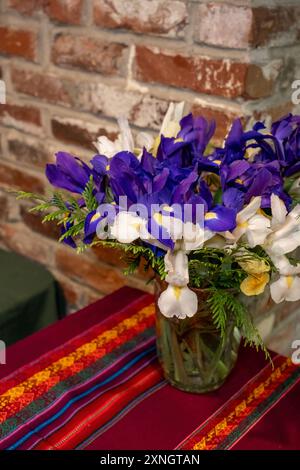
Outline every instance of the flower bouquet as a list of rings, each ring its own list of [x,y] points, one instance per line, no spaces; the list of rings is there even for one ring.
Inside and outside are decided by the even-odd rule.
[[[239,119],[235,120],[222,147],[214,147],[211,143],[216,124],[190,114],[183,117],[183,103],[170,105],[158,136],[142,133],[133,136],[126,119],[119,119],[120,135],[114,143],[102,136],[94,143],[98,153],[87,163],[65,152],[56,153],[56,164],[47,164],[46,175],[50,183],[61,191],[54,191],[49,197],[21,192],[18,197],[32,198],[38,202],[32,211],[47,212],[42,221],[57,221],[61,229],[61,241],[80,251],[99,244],[123,249],[130,273],[139,266],[141,259],[145,259],[145,269],[151,268],[151,274],[155,284],[157,316],[157,350],[166,378],[174,385],[184,390],[201,393],[219,387],[227,377],[236,360],[241,336],[249,344],[266,350],[253,322],[245,300],[248,296],[260,296],[266,291],[275,302],[300,300],[300,267],[295,251],[300,244],[299,204],[300,144],[300,116],[289,115],[273,123],[269,130],[262,122],[256,122],[252,129],[244,130]]]

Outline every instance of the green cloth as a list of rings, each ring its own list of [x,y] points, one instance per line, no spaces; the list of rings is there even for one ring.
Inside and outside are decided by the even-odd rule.
[[[62,292],[58,284],[52,275],[41,265],[13,252],[7,252],[0,249],[0,340],[4,340],[7,346],[52,323],[65,315],[66,306]]]

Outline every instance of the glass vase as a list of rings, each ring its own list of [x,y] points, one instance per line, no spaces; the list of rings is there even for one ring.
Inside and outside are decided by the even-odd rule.
[[[184,391],[195,393],[205,393],[219,388],[224,382],[235,365],[241,338],[239,330],[235,326],[233,319],[228,311],[228,319],[225,331],[225,335],[221,337],[220,330],[215,327],[207,301],[208,295],[207,291],[198,289],[192,289],[198,296],[198,312],[191,318],[182,319],[165,317],[159,310],[157,300],[164,286],[163,282],[156,282],[156,314],[157,348],[159,360],[163,370],[165,378],[174,386]]]

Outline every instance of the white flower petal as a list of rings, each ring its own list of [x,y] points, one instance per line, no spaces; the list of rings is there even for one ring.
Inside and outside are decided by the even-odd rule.
[[[163,121],[160,131],[160,135],[164,135],[166,137],[176,137],[180,129],[179,122],[183,116],[184,102],[181,102],[176,104],[170,103],[169,107]]]
[[[280,256],[285,254],[290,253],[300,246],[300,232],[296,232],[296,233],[291,234],[287,237],[281,238],[277,240],[274,240],[270,247],[271,250],[274,255]]]
[[[106,136],[99,136],[94,144],[99,154],[104,155],[108,158],[111,158],[122,149],[121,143],[119,138],[118,138],[114,141],[109,140]]]
[[[264,242],[266,238],[267,234],[265,230],[254,230],[250,231],[250,230],[246,232],[246,238],[248,243],[251,248],[253,248],[258,245],[262,245]]]
[[[300,299],[300,279],[298,276],[294,276],[293,279],[292,285],[291,286],[288,290],[286,296],[286,301],[296,301]]]
[[[191,290],[187,287],[178,287],[171,285],[169,285],[166,290],[162,292],[158,300],[158,306],[160,310],[163,315],[169,318],[174,317],[174,316],[180,319],[183,319],[187,317],[192,317],[196,313],[198,308],[198,304],[197,295]]]
[[[253,198],[249,204],[237,214],[237,222],[240,223],[246,221],[255,214],[260,207],[261,205],[261,198],[262,197],[258,196]]]
[[[185,250],[188,251],[194,250],[203,246],[205,240],[209,239],[213,236],[212,232],[203,229],[199,224],[195,224],[191,222],[186,222],[183,226],[183,245]]]
[[[272,220],[272,227],[277,227],[275,226],[281,225],[285,222],[287,211],[286,207],[284,203],[277,195],[273,194],[271,196],[271,200]]]
[[[131,243],[140,237],[145,229],[146,221],[137,216],[133,214],[128,212],[123,211],[118,213],[111,228],[111,235],[117,240],[121,243]]]
[[[136,139],[136,144],[137,148],[142,149],[143,149],[145,146],[146,150],[150,150],[153,145],[154,141],[154,139],[152,135],[148,133],[144,132],[141,132],[137,134]]]
[[[271,259],[275,266],[278,270],[281,275],[288,276],[299,274],[300,274],[300,264],[296,266],[294,266],[291,264],[286,256],[275,256],[271,254],[270,255]]]
[[[272,283],[271,282],[270,289],[271,297],[275,303],[279,303],[283,301],[285,299],[288,287],[286,280],[284,276],[281,276],[278,280]]]
[[[118,118],[118,123],[120,130],[121,139],[122,145],[122,150],[124,151],[128,151],[133,152],[134,150],[134,143],[132,133],[127,119],[123,116],[122,116]]]
[[[154,213],[153,218],[156,223],[164,228],[170,236],[170,237],[173,241],[180,240],[182,239],[183,233],[183,224],[182,220],[179,219],[170,215],[163,215],[159,213]],[[151,232],[155,235],[155,230],[151,231]],[[157,237],[158,239],[158,235],[157,233]]]
[[[188,264],[188,258],[186,253],[182,250],[175,251],[173,252],[169,250],[165,256],[164,260],[165,264],[165,269],[167,273],[166,280],[169,283],[173,284],[177,286],[183,286],[187,285],[189,281]]]
[[[296,301],[300,299],[300,278],[297,276],[280,276],[280,278],[276,281],[270,285],[271,296],[275,303],[279,303],[284,300],[289,301]]]

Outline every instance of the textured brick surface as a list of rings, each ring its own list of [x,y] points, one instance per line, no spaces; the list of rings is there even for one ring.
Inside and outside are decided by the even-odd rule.
[[[187,7],[184,2],[175,0],[94,0],[94,20],[97,25],[107,28],[117,28],[128,29],[138,33],[150,33],[169,36],[173,37],[182,35],[182,31],[187,21]]]
[[[53,73],[42,73],[32,70],[17,68],[14,67],[11,72],[11,76],[14,89],[18,92],[48,101],[50,103],[60,103],[71,107],[73,98],[71,94],[71,90],[70,85],[73,83],[69,80],[63,80],[59,78]]]
[[[22,126],[27,124],[36,127],[41,128],[41,115],[40,111],[37,107],[25,105],[20,105],[7,102],[7,104],[0,106],[0,123],[5,125],[14,127],[19,128],[24,128]]]
[[[14,27],[11,27],[0,25],[0,54],[5,54],[5,55],[21,57],[25,59],[32,60],[36,60],[36,45],[37,39],[36,34],[29,30],[18,29]]]
[[[93,123],[89,123],[84,120],[65,117],[65,118],[54,116],[51,122],[52,133],[55,138],[63,142],[71,144],[76,144],[91,150],[95,150],[93,143],[99,135],[106,135],[109,139],[113,140],[117,138],[117,132],[100,126],[100,125]]]
[[[44,186],[41,179],[37,177],[32,174],[28,173],[22,168],[13,166],[4,162],[0,162],[0,186],[7,187],[13,189],[22,190],[31,192],[42,193],[44,192]]]
[[[60,65],[84,69],[84,70],[103,73],[107,75],[119,75],[121,74],[120,70],[124,57],[125,52],[127,48],[124,45],[111,43],[105,41],[97,40],[83,36],[75,36],[68,34],[61,34],[56,37],[53,44],[52,53],[52,59],[55,64]]]
[[[81,23],[82,12],[83,10],[84,0],[8,0],[8,4],[10,8],[26,15],[37,15],[43,11],[54,21],[63,23],[76,25]]]
[[[124,285],[124,279],[121,273],[113,268],[109,268],[105,269],[105,266],[99,262],[96,262],[83,255],[80,258],[75,252],[70,249],[61,248],[57,251],[56,258],[56,264],[58,269],[65,275],[74,280],[81,280],[84,284],[100,291],[106,294]]]
[[[226,3],[211,2],[201,4],[197,7],[196,16],[195,40],[217,46],[240,49],[243,48],[263,46],[269,43],[276,44],[287,44],[295,42],[300,28],[299,18],[300,16],[300,5],[288,6],[284,5],[271,8],[266,5],[252,8],[250,5],[235,5],[230,2]],[[226,26],[230,24],[229,28]]]
[[[188,88],[203,93],[231,98],[243,97],[256,98],[266,97],[272,94],[273,84],[272,78],[266,77],[262,68],[258,65],[238,62],[227,59],[214,59],[203,56],[187,56],[169,51],[146,47],[142,46],[137,48],[136,54],[135,71],[135,75],[137,79],[147,82],[159,83],[181,88]],[[160,63],[159,67],[152,67],[155,62]]]
[[[43,144],[38,140],[33,139],[27,136],[21,139],[20,135],[16,135],[18,136],[8,133],[7,140],[10,157],[15,159],[18,164],[26,164],[33,167],[40,167],[44,169],[46,163],[52,159],[49,151],[46,145]]]

